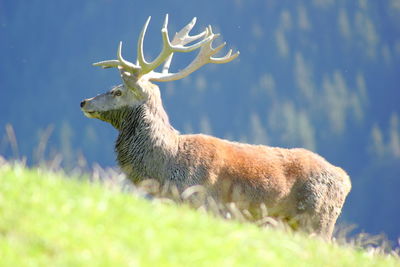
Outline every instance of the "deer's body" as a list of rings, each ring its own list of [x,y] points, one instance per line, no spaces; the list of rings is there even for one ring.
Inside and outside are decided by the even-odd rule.
[[[170,124],[162,103],[159,90],[150,80],[164,81],[160,73],[149,73],[150,78],[140,72],[140,67],[127,65],[119,54],[119,61],[102,62],[101,66],[121,68],[124,84],[115,88],[110,92],[82,102],[81,107],[87,116],[100,119],[112,124],[119,132],[115,147],[118,162],[121,168],[133,182],[138,182],[149,178],[156,179],[161,183],[172,183],[182,190],[192,185],[203,185],[214,198],[226,202],[234,201],[246,208],[254,207],[265,204],[270,214],[289,220],[294,220],[301,229],[310,230],[330,239],[335,222],[340,213],[346,197],[352,187],[349,178],[343,170],[330,164],[323,158],[305,149],[287,149],[256,145],[241,144],[205,135],[181,135]],[[199,56],[203,53],[210,53],[215,50],[200,50]],[[206,34],[206,39],[214,39]],[[179,73],[171,76],[180,77]],[[173,56],[167,53],[164,57]],[[229,55],[228,60],[235,58]],[[209,57],[214,61],[219,60]],[[126,69],[131,70],[127,74]],[[187,73],[194,71],[190,69]]]

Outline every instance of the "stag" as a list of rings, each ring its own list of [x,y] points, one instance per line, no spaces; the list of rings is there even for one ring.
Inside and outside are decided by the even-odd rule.
[[[81,102],[81,108],[86,117],[99,119],[109,123],[119,131],[115,146],[119,166],[129,179],[136,183],[151,178],[163,183],[173,184],[180,190],[196,185],[202,185],[210,196],[223,202],[236,201],[249,210],[260,205],[266,206],[270,215],[292,222],[292,226],[330,238],[335,224],[351,186],[349,177],[341,168],[333,166],[320,156],[302,148],[289,149],[233,142],[202,134],[187,135],[181,134],[173,128],[163,107],[159,87],[152,82],[166,82],[184,78],[207,63],[223,64],[233,60],[240,54],[231,50],[223,57],[214,57],[226,44],[226,42],[213,49],[212,43],[220,34],[214,34],[210,25],[199,34],[193,36],[189,34],[196,22],[196,17],[178,32],[170,42],[167,28],[168,14],[161,31],[163,44],[160,54],[150,63],[145,59],[143,51],[143,41],[150,19],[148,18],[139,36],[136,64],[125,60],[122,55],[122,45],[120,41],[117,53],[117,59],[104,61],[92,64],[106,68],[119,68],[123,83],[105,93]],[[196,57],[187,67],[176,73],[170,73],[169,68],[174,53],[199,51]],[[163,64],[161,71],[154,71]]]

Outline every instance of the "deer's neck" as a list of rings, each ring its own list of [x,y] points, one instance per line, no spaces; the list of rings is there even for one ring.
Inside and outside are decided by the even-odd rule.
[[[139,181],[147,178],[160,179],[165,175],[168,163],[177,154],[179,134],[170,124],[166,113],[162,105],[161,99],[155,99],[151,99],[145,103],[137,107],[129,109],[128,113],[121,125],[115,147],[118,162],[123,171],[127,174],[130,179],[134,181]]]

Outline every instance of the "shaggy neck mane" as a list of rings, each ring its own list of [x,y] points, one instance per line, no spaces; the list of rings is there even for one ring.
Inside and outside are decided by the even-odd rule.
[[[178,143],[179,133],[170,125],[168,117],[162,105],[161,98],[157,95],[152,95],[148,101],[137,107],[128,107],[127,113],[120,126],[115,148],[117,155],[117,160],[124,172],[128,174],[133,181],[142,180],[142,177],[153,178],[161,177],[165,171],[166,161],[174,157],[178,148]]]

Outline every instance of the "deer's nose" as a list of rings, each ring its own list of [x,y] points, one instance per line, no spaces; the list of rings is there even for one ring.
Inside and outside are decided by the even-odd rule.
[[[83,108],[86,103],[86,100],[84,100],[80,102],[80,107]]]

